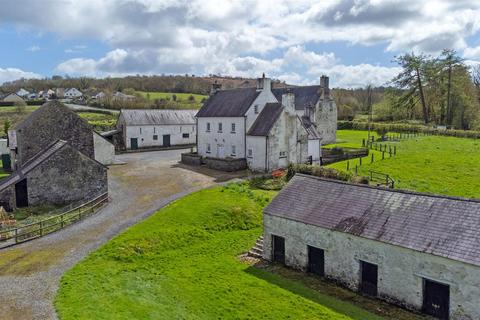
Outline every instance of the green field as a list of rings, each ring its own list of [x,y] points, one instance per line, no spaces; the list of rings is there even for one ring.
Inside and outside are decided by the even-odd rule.
[[[368,175],[369,169],[390,175],[396,182],[395,186],[399,188],[432,193],[473,198],[480,198],[480,140],[439,136],[420,136],[415,138],[406,139],[399,142],[391,142],[387,144],[397,145],[397,156],[390,158],[386,154],[386,159],[381,161],[381,153],[373,150],[375,162],[370,164],[370,157],[364,158],[359,169],[359,175]],[[361,147],[363,138],[367,137],[367,131],[339,130],[337,136],[339,141],[338,146]],[[346,171],[346,161],[331,164],[330,167]],[[359,159],[350,160],[350,170],[359,164]]]
[[[302,281],[298,275],[293,277],[284,276],[267,268],[257,268],[239,260],[238,256],[249,249],[262,232],[261,210],[272,198],[274,191],[251,190],[247,184],[232,184],[226,187],[203,190],[178,200],[109,242],[66,273],[62,279],[55,305],[61,319],[349,319],[366,320],[383,318],[359,307],[352,302],[368,305],[362,297],[342,289],[321,290],[321,282],[318,278]],[[371,310],[378,312],[390,308],[368,298]],[[411,314],[395,308],[395,319],[416,319]],[[320,287],[315,290],[306,285],[315,284]]]

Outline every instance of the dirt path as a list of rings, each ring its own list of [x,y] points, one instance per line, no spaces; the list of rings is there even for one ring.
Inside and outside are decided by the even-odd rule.
[[[211,171],[194,172],[177,164],[182,150],[166,151],[120,155],[118,159],[124,161],[128,164],[111,167],[109,171],[109,191],[111,202],[95,215],[65,229],[42,238],[24,244],[0,251],[0,318],[4,320],[17,319],[57,319],[53,302],[62,274],[82,259],[90,252],[98,247],[126,228],[147,217],[171,201],[194,191],[210,186],[233,177],[226,175],[219,176]]]

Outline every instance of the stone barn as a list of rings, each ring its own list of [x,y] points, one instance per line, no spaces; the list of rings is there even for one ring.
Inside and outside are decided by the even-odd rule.
[[[84,200],[88,200],[108,192],[107,167],[76,149],[65,141],[58,140],[42,150],[6,179],[0,181],[0,204],[9,211],[19,207],[33,206],[46,203],[61,205]]]
[[[358,185],[297,174],[264,211],[264,258],[338,281],[351,289],[443,319],[480,319],[480,201],[377,188],[365,185]]]
[[[52,101],[45,104],[33,112],[23,121],[14,126],[9,132],[9,146],[13,169],[20,168],[35,155],[48,146],[57,140],[65,140],[73,147],[87,156],[102,162],[104,164],[109,164],[113,163],[114,153],[114,146],[94,131],[90,124],[63,104],[57,101]]]

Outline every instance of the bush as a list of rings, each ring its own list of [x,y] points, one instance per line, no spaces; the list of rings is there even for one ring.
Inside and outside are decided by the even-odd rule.
[[[296,173],[300,173],[310,175],[332,179],[344,181],[352,181],[353,176],[352,173],[346,172],[338,171],[332,168],[323,167],[318,165],[296,164],[290,164],[288,168],[287,175],[287,180],[290,180]]]

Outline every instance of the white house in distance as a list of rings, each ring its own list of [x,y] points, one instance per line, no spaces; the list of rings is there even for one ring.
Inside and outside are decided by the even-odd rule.
[[[159,109],[122,109],[117,122],[117,128],[122,134],[124,145],[127,150],[132,150],[144,148],[167,147],[181,145],[193,145],[196,141],[196,127],[195,114],[198,110],[181,110]]]
[[[19,96],[23,98],[27,97],[27,96],[31,93],[23,88],[20,89],[15,93]]]
[[[246,159],[248,167],[255,171],[270,171],[280,168],[285,168],[290,163],[304,163],[308,162],[319,163],[321,154],[321,143],[334,142],[336,137],[337,111],[336,106],[329,93],[328,82],[328,77],[322,76],[320,86],[307,86],[287,88],[272,88],[270,79],[264,77],[257,79],[257,88],[248,88],[228,90],[219,90],[219,85],[215,84],[212,94],[197,114],[198,154],[203,157],[222,159],[233,158]]]
[[[297,174],[291,180],[264,210],[264,235],[263,258],[335,280],[352,289],[443,319],[480,319],[480,201],[475,200],[433,195],[350,184],[344,182]]]
[[[70,88],[64,91],[64,98],[68,98],[72,99],[79,98],[83,96],[83,93],[77,89],[75,88]]]

